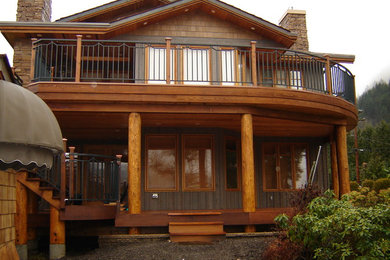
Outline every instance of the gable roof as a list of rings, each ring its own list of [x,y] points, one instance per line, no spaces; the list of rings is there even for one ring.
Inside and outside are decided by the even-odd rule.
[[[172,2],[168,0],[118,0],[112,2],[101,5],[72,15],[58,19],[57,22],[85,22],[90,21],[94,19],[97,19],[103,15],[108,15],[113,14],[119,11],[123,13],[128,11],[129,9],[144,9],[148,7],[151,8],[162,5]],[[127,14],[127,15],[131,15],[133,13],[138,11],[135,10],[134,11]]]

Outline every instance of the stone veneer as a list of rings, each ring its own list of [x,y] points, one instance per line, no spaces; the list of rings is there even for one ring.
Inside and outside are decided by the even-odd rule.
[[[303,51],[307,51],[309,50],[309,46],[307,34],[306,19],[306,11],[300,10],[294,10],[290,9],[286,11],[279,23],[279,25],[286,29],[290,30],[292,32],[297,34],[297,41],[292,45],[290,49],[294,50]]]
[[[4,171],[0,171],[0,259],[19,259],[16,251],[15,244],[15,224],[14,219],[16,212],[16,175],[12,172]]]
[[[51,8],[52,0],[18,0],[16,20],[22,22],[51,22]],[[31,57],[32,45],[31,40],[20,40],[15,43],[14,48],[14,58],[13,65],[15,69],[15,73],[19,75],[23,82],[23,86],[27,86],[31,81],[30,77]]]

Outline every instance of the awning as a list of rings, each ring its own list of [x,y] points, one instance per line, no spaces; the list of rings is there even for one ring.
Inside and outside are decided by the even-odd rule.
[[[21,164],[25,166],[35,165],[39,167],[45,166],[51,168],[53,161],[53,155],[63,151],[62,133],[54,115],[45,102],[32,92],[22,87],[6,81],[0,81],[0,162],[11,165]]]

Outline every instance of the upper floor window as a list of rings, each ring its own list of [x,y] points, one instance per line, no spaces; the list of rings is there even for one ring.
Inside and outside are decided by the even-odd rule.
[[[306,184],[308,171],[307,158],[307,147],[305,144],[287,143],[263,143],[263,155],[262,170],[263,176],[263,187],[265,191],[289,190],[302,188]]]
[[[161,47],[155,46],[153,47],[148,47],[147,50],[147,77],[148,83],[157,84],[166,84],[166,58],[167,52],[166,48],[162,46]],[[175,61],[174,63],[175,54],[175,50],[171,48],[170,53],[170,75],[171,83],[174,83],[174,77],[175,79],[174,72],[175,72],[174,68]]]
[[[189,47],[184,47],[183,50],[183,78],[184,84],[209,84],[210,78],[210,49],[201,47],[197,48]]]
[[[231,49],[223,49],[220,51],[221,57],[221,73],[222,85],[234,85],[236,81],[236,54],[235,50]]]

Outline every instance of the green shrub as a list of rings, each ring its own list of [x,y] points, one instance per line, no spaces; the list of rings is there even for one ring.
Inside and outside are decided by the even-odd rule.
[[[374,181],[372,180],[366,179],[368,180],[364,180],[362,183],[362,186],[364,187],[368,187],[371,191],[373,189]]]
[[[302,252],[311,252],[311,257],[317,259],[385,259],[390,253],[390,239],[388,227],[390,226],[390,214],[389,199],[385,204],[380,198],[374,206],[363,207],[354,205],[353,198],[382,197],[390,196],[390,191],[381,192],[379,196],[375,191],[371,191],[367,188],[362,188],[362,192],[355,191],[350,194],[342,196],[340,200],[334,199],[334,194],[330,191],[325,192],[324,196],[313,199],[308,206],[308,212],[293,217],[292,221],[285,217],[280,217],[275,220],[280,227],[289,226],[286,230],[288,237],[291,241],[302,245]]]
[[[355,181],[350,181],[350,187],[351,191],[357,191],[359,189],[360,185]]]
[[[386,189],[390,188],[390,179],[386,178],[382,178],[377,180],[376,180],[373,185],[373,189],[377,192],[380,192],[378,191]]]

